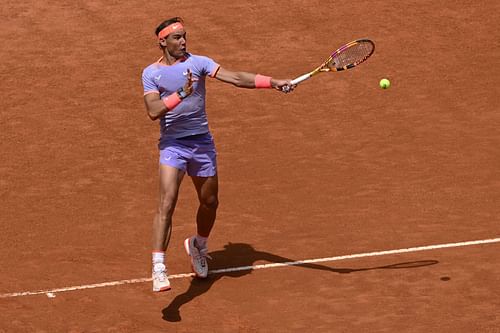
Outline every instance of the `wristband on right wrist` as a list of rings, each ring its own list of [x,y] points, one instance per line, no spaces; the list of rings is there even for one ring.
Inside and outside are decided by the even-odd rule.
[[[176,91],[168,96],[162,99],[162,100],[164,104],[167,108],[168,110],[172,110],[173,109],[181,102],[181,99]]]

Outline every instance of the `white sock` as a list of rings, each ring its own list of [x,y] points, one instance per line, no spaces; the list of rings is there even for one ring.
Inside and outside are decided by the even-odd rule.
[[[165,252],[163,251],[153,251],[152,254],[152,261],[153,265],[158,264],[164,264],[165,258]]]
[[[195,244],[198,249],[202,249],[207,247],[207,243],[208,237],[204,237],[197,235],[195,237]]]

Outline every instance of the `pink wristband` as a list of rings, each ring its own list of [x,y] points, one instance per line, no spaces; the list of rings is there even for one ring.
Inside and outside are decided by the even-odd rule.
[[[272,88],[271,81],[271,77],[267,76],[262,76],[264,75],[257,74],[255,77],[255,88]]]
[[[162,99],[163,103],[164,103],[168,110],[171,110],[177,106],[181,101],[181,100],[178,94],[176,92],[171,94],[165,98]]]

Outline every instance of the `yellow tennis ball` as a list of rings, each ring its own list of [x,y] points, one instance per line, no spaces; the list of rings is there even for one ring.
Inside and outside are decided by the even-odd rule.
[[[379,84],[382,89],[387,89],[389,88],[391,83],[390,82],[388,79],[385,78],[380,80]]]

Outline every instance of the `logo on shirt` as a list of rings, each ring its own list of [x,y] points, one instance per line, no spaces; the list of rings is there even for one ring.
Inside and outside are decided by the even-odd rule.
[[[161,77],[161,75],[157,75],[159,76],[155,76],[154,79],[157,81],[159,81]]]

